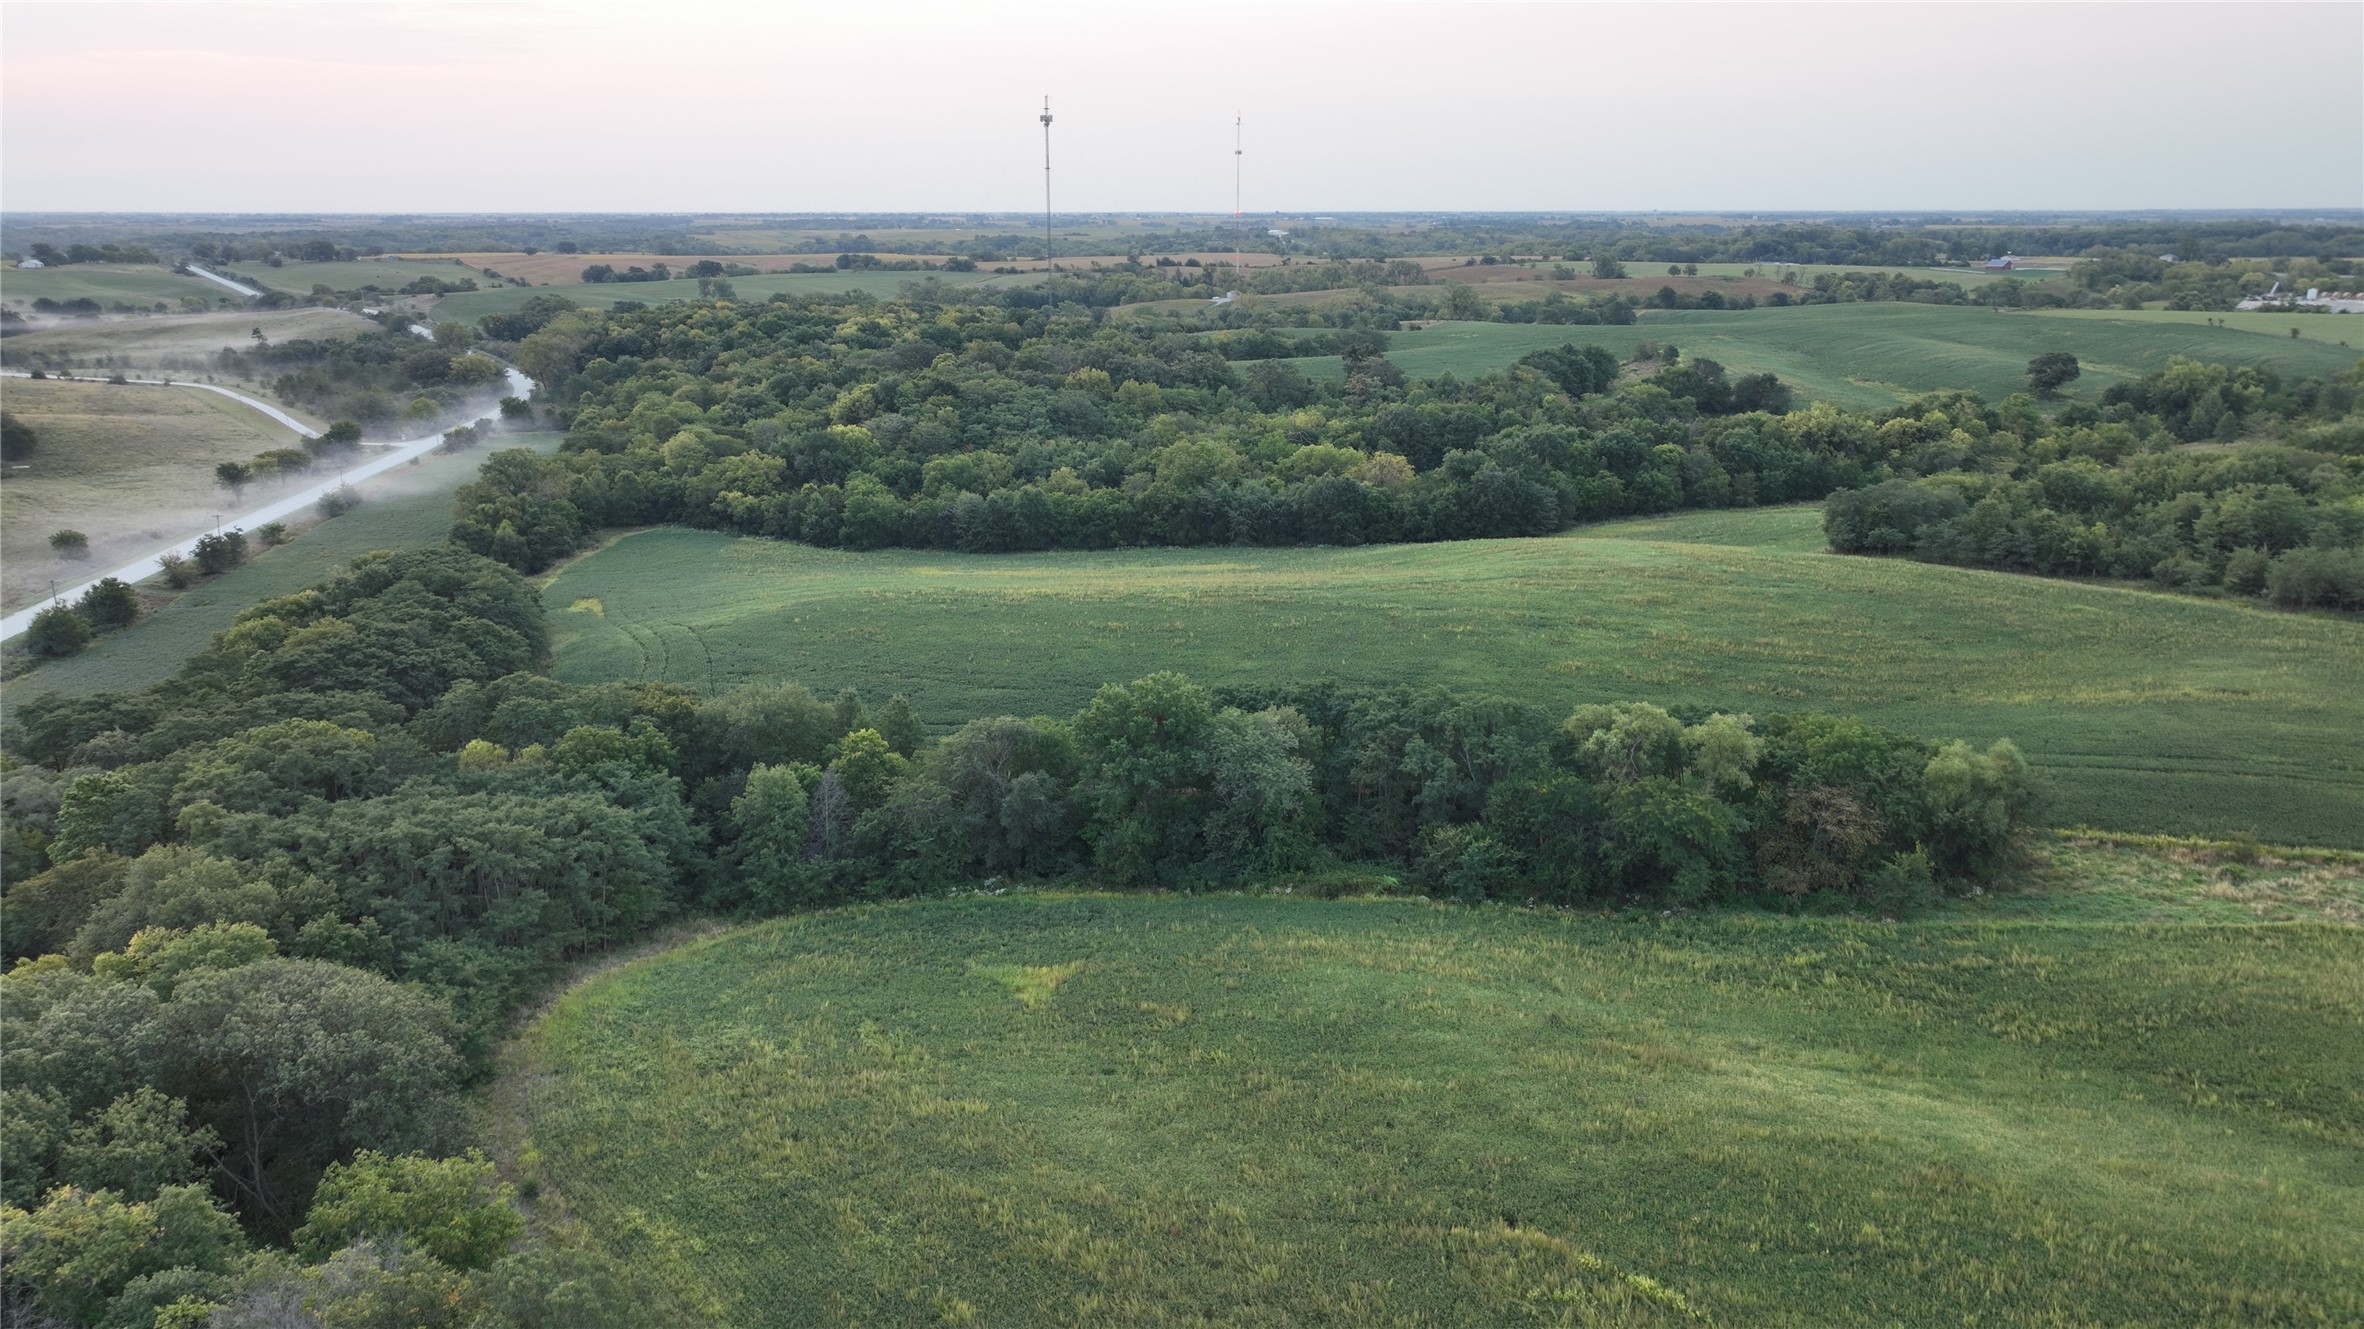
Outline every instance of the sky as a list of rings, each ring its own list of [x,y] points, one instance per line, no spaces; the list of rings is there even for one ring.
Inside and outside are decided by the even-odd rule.
[[[1053,203],[1060,211],[1225,211],[1232,205],[1234,116],[1243,117],[1242,198],[1248,212],[2053,210],[2364,207],[2364,4],[1379,4],[699,3],[0,4],[0,207],[9,211],[484,212],[1021,211],[1043,206],[1041,98],[1053,99]]]

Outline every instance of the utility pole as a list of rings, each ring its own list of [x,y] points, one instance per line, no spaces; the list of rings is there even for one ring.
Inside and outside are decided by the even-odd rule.
[[[1045,229],[1046,291],[1049,296],[1049,306],[1055,309],[1055,287],[1053,283],[1053,262],[1054,240],[1052,224],[1050,128],[1053,121],[1047,93],[1044,97],[1043,110],[1039,118],[1043,127],[1045,151]]]

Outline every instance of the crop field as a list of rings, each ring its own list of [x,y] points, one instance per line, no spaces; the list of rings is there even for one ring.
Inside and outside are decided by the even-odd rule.
[[[2331,1324],[2363,1321],[2364,949],[2352,927],[1579,916],[1392,900],[1019,894],[837,910],[734,929],[614,969],[562,997],[516,1046],[498,1098],[512,1123],[509,1160],[598,1240],[663,1281],[691,1321],[736,1325],[1450,1325]]]
[[[298,444],[295,434],[247,407],[210,392],[170,387],[11,379],[0,390],[0,402],[37,432],[40,447],[24,470],[10,469],[0,488],[0,604],[11,611],[46,595],[50,579],[72,583],[142,553],[236,502],[214,482],[214,464]],[[78,529],[90,539],[89,560],[54,560],[46,540],[57,529]]]
[[[522,288],[503,287],[440,297],[433,310],[436,318],[471,322],[487,314],[513,312],[536,295],[557,294],[586,306],[607,307],[624,300],[654,305],[698,296],[697,279],[676,279],[668,281]],[[741,301],[760,301],[775,293],[830,295],[858,292],[884,298],[894,297],[908,283],[933,278],[955,286],[976,282],[982,274],[905,271],[857,271],[813,274],[769,273],[727,280]]]
[[[826,696],[849,684],[875,697],[902,691],[939,728],[989,714],[1070,714],[1102,683],[1177,668],[1210,685],[1291,682],[1442,685],[1559,707],[1630,698],[1764,713],[1822,708],[1933,737],[2014,738],[2053,782],[2057,823],[2183,834],[2255,833],[2270,841],[2364,847],[2364,687],[2364,623],[2173,595],[1823,552],[1818,512],[1792,507],[1606,524],[1568,537],[1342,549],[1213,549],[981,556],[909,551],[858,554],[671,528],[630,535],[565,567],[544,590],[563,680],[664,679],[712,692],[750,681],[798,680]]]
[[[2357,353],[2324,340],[2288,337],[2291,322],[2211,328],[2200,322],[2136,314],[2078,317],[1893,303],[1864,303],[1745,311],[1673,310],[1647,313],[1627,326],[1567,326],[1450,322],[1391,336],[1389,358],[1416,380],[1449,370],[1463,377],[1504,366],[1535,349],[1566,343],[1602,346],[1624,358],[1641,341],[1673,342],[1687,358],[1714,359],[1735,374],[1772,372],[1810,398],[1861,409],[1883,408],[1914,394],[1945,388],[1970,388],[1994,402],[2026,387],[2025,366],[2036,354],[2058,350],[2078,355],[2084,374],[2063,395],[2072,398],[2095,398],[2106,386],[2156,370],[2178,355],[2228,364],[2261,364],[2288,375],[2317,375],[2354,368]],[[1292,360],[1310,375],[1337,376],[1343,368],[1335,356]]]
[[[377,550],[407,550],[439,546],[449,539],[453,490],[475,477],[483,457],[479,451],[453,455],[429,454],[415,467],[398,467],[357,486],[365,501],[359,508],[299,531],[290,543],[252,555],[247,563],[174,597],[124,630],[104,634],[80,655],[43,663],[36,671],[8,685],[27,696],[50,690],[78,696],[101,690],[146,688],[172,677],[184,662],[253,603],[305,589],[360,555]],[[563,436],[552,432],[505,436],[497,446],[554,451]]]
[[[375,322],[346,311],[319,307],[281,310],[247,310],[72,322],[10,337],[0,344],[0,362],[11,368],[40,368],[81,373],[121,370],[130,376],[173,377],[217,381],[210,358],[224,347],[249,347],[253,330],[259,329],[273,342],[344,337],[377,330]],[[218,379],[226,386],[240,386],[240,379]],[[301,418],[300,410],[277,402]]]
[[[403,286],[425,275],[455,282],[467,277],[486,282],[478,268],[446,257],[412,259],[381,257],[332,262],[288,261],[276,268],[260,262],[245,261],[230,265],[208,265],[210,270],[252,285],[305,294],[321,283],[341,292],[376,285],[390,298]]]
[[[46,298],[64,301],[89,297],[108,307],[121,303],[145,307],[161,302],[177,309],[182,296],[202,297],[211,305],[216,296],[228,294],[226,289],[196,277],[179,275],[155,264],[113,264],[91,263],[27,270],[13,269],[0,270],[0,300],[26,313],[35,299]]]

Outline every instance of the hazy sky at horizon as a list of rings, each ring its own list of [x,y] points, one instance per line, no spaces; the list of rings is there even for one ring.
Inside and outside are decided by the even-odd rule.
[[[0,6],[0,206],[12,211],[756,211],[1025,210],[1042,206],[1040,97],[1053,96],[1056,206],[1062,211],[1228,209],[1234,110],[1245,115],[1248,210],[1848,210],[2364,207],[2364,4],[2031,5],[951,4],[46,4]]]

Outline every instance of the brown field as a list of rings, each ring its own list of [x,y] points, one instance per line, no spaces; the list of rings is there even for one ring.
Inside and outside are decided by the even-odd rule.
[[[225,386],[241,387],[241,380],[219,374],[210,366],[213,353],[225,347],[251,345],[251,333],[258,328],[273,342],[353,336],[377,328],[373,321],[346,311],[322,308],[251,310],[76,321],[7,338],[0,346],[0,359],[11,369],[39,368],[80,373],[119,370],[133,377],[174,377],[216,379]]]
[[[245,406],[202,390],[156,386],[0,379],[0,402],[37,432],[39,448],[24,469],[10,468],[0,486],[0,604],[12,610],[45,594],[51,578],[74,582],[138,555],[237,502],[214,482],[213,467],[221,461],[243,460],[265,450],[298,446],[296,435]],[[46,540],[56,529],[78,529],[90,538],[91,558],[67,562],[53,559]],[[265,491],[250,486],[249,499]]]

